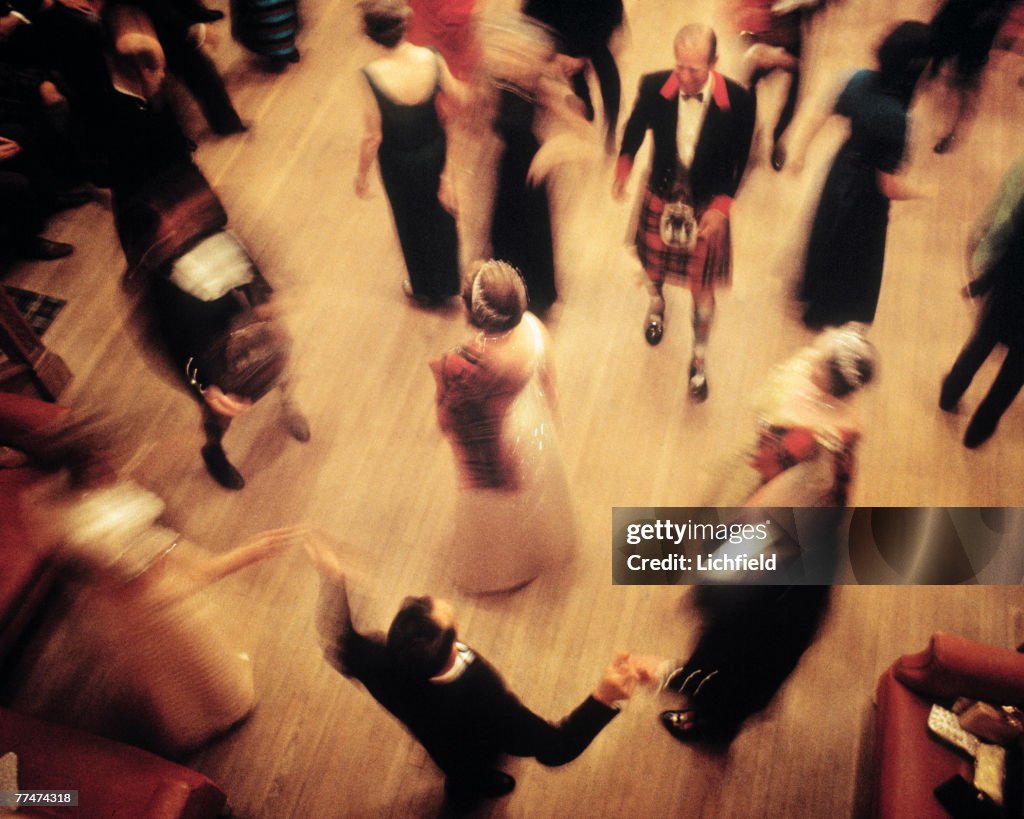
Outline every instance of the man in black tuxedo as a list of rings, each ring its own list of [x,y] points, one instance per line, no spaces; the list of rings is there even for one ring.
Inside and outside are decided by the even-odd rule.
[[[714,295],[716,283],[728,284],[731,269],[729,211],[747,162],[755,121],[755,104],[751,93],[713,70],[717,57],[716,33],[707,25],[691,24],[681,29],[674,40],[675,68],[642,76],[635,105],[625,128],[613,188],[614,197],[622,199],[635,157],[649,129],[654,139],[653,158],[636,233],[637,252],[650,281],[650,303],[645,322],[645,337],[652,346],[662,338],[665,305],[662,290],[665,279],[687,282],[693,298],[694,346],[689,371],[689,389],[692,399],[702,402],[708,395],[705,355],[715,304]]]
[[[343,572],[334,550],[316,535],[307,542],[307,550],[323,575],[319,613],[319,627],[327,660],[344,675],[362,683],[372,696],[410,730],[445,775],[448,802],[457,813],[473,809],[482,798],[494,798],[512,792],[516,781],[497,767],[503,754],[537,758],[543,765],[558,766],[574,760],[618,713],[617,701],[629,699],[639,678],[627,653],[618,655],[604,673],[591,695],[557,725],[534,714],[507,688],[501,676],[489,662],[457,638],[456,614],[448,602],[428,597],[406,597],[386,635],[364,635],[353,628]]]

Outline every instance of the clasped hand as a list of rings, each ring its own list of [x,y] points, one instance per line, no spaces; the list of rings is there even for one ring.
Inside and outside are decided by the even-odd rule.
[[[605,670],[594,692],[594,698],[609,706],[613,706],[615,702],[631,698],[635,692],[638,685],[657,685],[659,681],[657,671],[657,667],[661,660],[647,655],[634,655],[629,652],[618,652]]]

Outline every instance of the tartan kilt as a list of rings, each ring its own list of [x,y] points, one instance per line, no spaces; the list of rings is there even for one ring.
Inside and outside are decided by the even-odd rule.
[[[726,263],[724,271],[719,271],[718,275],[705,264],[707,252],[706,240],[700,236],[692,252],[683,249],[666,246],[660,235],[660,220],[667,200],[647,188],[644,194],[640,209],[635,238],[636,247],[639,259],[649,278],[659,284],[667,281],[673,284],[686,285],[693,291],[712,289],[717,285],[728,285],[731,271],[731,261]],[[698,223],[706,208],[697,208],[696,215]]]

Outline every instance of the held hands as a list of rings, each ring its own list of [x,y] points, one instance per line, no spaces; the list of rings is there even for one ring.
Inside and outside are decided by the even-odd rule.
[[[614,707],[617,701],[629,699],[633,694],[640,679],[639,674],[633,662],[631,654],[627,652],[621,652],[616,654],[611,663],[606,668],[593,693],[593,698],[610,707]]]
[[[303,548],[311,561],[323,577],[337,585],[342,585],[345,577],[345,572],[340,553],[340,547],[326,533],[319,529],[308,527],[299,527],[298,532]]]
[[[242,414],[252,407],[253,401],[233,394],[225,393],[215,385],[210,385],[203,393],[203,397],[210,409],[219,415],[229,418],[234,418]]]

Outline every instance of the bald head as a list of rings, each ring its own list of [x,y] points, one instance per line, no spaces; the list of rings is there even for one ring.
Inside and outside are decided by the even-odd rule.
[[[713,64],[717,56],[717,38],[713,29],[705,24],[695,23],[686,25],[677,32],[674,41],[674,49],[678,49],[682,46],[703,49],[709,62]]]
[[[675,72],[681,91],[685,94],[696,94],[705,86],[710,72],[716,62],[717,52],[717,45],[715,33],[709,26],[701,24],[692,24],[683,27],[677,34],[674,42]]]

